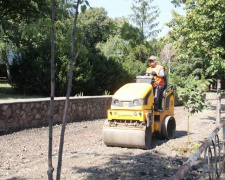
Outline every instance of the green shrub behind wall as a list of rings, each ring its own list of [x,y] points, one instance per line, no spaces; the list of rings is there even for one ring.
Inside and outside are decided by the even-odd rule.
[[[7,77],[6,65],[4,64],[0,64],[0,77]]]
[[[23,51],[21,51],[20,55],[16,56],[11,67],[12,85],[16,88],[18,93],[27,94],[42,95],[46,95],[46,96],[50,95],[50,49],[44,46],[36,48],[30,47]]]

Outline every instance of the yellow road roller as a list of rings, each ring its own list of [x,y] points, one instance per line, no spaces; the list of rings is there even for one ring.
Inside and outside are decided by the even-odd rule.
[[[168,139],[172,138],[175,132],[176,128],[176,122],[174,118],[174,94],[175,86],[172,85],[165,87],[160,101],[161,103],[159,110],[154,110],[154,94],[153,85],[154,78],[150,76],[136,76],[136,82],[126,84],[119,89],[112,97],[111,108],[107,112],[107,119],[103,126],[103,137],[104,143],[108,146],[130,147],[134,148],[151,149],[151,144],[152,136]]]

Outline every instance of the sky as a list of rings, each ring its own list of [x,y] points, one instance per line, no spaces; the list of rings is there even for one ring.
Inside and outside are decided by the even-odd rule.
[[[128,17],[128,15],[132,14],[132,13],[131,9],[133,0],[89,0],[89,3],[91,7],[103,7],[108,12],[108,16],[112,18],[125,16],[123,17]],[[172,18],[171,10],[173,9],[177,12],[182,15],[185,15],[185,12],[182,7],[177,8],[176,9],[172,3],[171,5],[171,0],[154,0],[153,3],[153,5],[157,5],[158,6],[160,10],[160,14],[159,16],[155,22],[159,21],[159,25],[158,28],[162,28],[162,32],[158,35],[158,37],[165,36],[167,33],[169,29],[169,28],[164,25],[165,23],[170,21]]]

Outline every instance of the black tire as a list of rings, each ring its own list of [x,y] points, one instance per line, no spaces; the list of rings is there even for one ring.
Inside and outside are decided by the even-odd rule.
[[[175,117],[170,116],[166,116],[163,121],[162,123],[161,130],[161,134],[162,138],[166,139],[170,140],[169,139],[173,138],[174,135],[176,131],[176,122],[174,118]]]
[[[145,149],[147,150],[151,148],[152,136],[152,132],[151,127],[146,127],[145,136]]]

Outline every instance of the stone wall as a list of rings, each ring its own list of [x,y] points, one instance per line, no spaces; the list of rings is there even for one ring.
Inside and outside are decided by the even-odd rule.
[[[209,100],[217,99],[217,93],[206,93],[206,99]],[[221,98],[224,99],[225,97],[225,93],[221,93]]]
[[[47,126],[50,116],[50,98],[40,98],[42,99],[18,100],[13,100],[0,101],[0,132],[5,132],[18,130],[28,128],[44,126]],[[111,101],[112,96],[93,96],[89,97],[74,97],[70,98],[70,106],[68,111],[68,115],[67,122],[74,122],[74,121],[91,119],[106,118],[107,116],[107,111],[110,107]],[[54,124],[61,122],[64,110],[65,98],[55,98],[54,120]]]
[[[44,126],[47,126],[50,116],[50,102],[49,98],[40,98],[42,99],[18,100],[5,100],[7,101],[0,100],[0,133],[3,132],[13,131],[28,128]],[[84,97],[74,97],[70,98],[70,106],[69,108],[67,122],[72,122],[80,120],[96,119],[101,118],[107,118],[107,111],[110,107],[112,96],[86,96]],[[64,107],[65,102],[65,98],[55,98],[54,120],[54,124],[61,123]],[[206,93],[206,99],[216,99],[216,93]],[[175,97],[175,106],[182,105],[184,104]],[[222,98],[225,98],[225,94],[222,94]]]

